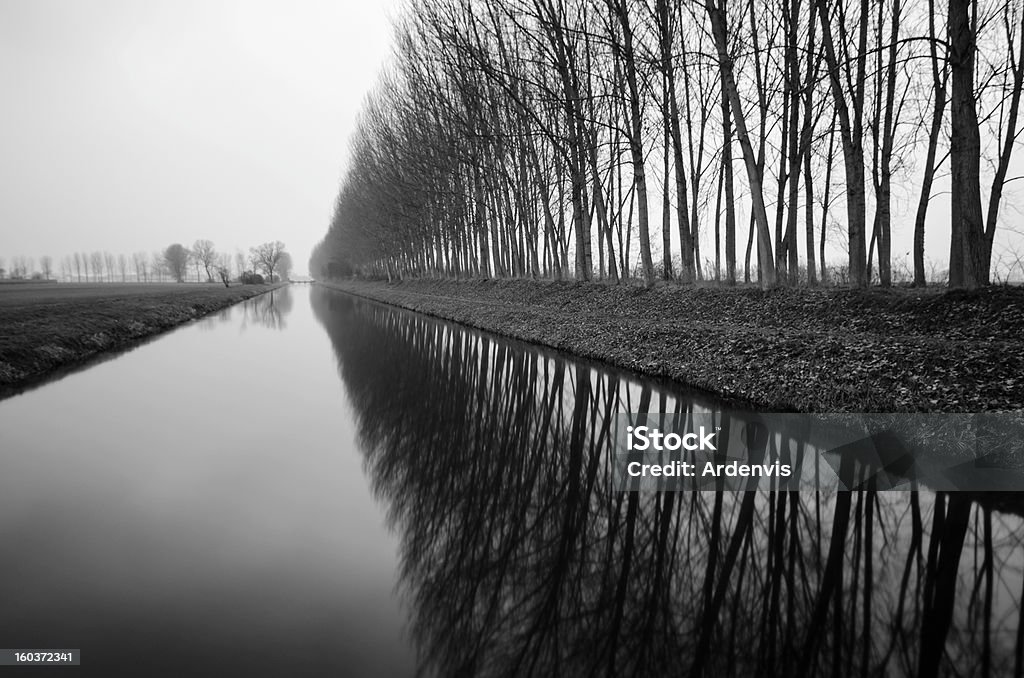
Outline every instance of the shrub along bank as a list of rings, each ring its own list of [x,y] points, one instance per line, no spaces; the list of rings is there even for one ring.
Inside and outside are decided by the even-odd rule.
[[[971,293],[908,289],[759,289],[662,286],[652,288],[594,283],[486,280],[464,281],[412,280],[396,283],[349,280],[324,283],[329,287],[533,343],[540,344],[649,375],[669,378],[771,411],[972,412],[1024,409],[1024,289],[997,287]]]

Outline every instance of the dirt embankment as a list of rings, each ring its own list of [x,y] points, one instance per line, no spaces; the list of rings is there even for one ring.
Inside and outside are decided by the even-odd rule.
[[[651,289],[590,283],[511,281],[442,281],[414,280],[393,284],[363,281],[339,281],[325,284],[351,293],[656,376],[669,378],[774,411],[981,412],[1024,408],[1024,289],[993,288],[974,293],[911,290],[733,289],[662,286]]]
[[[275,288],[280,285],[235,285],[227,289],[223,285],[125,284],[27,284],[0,286],[0,398],[9,396],[24,388],[106,352],[126,348],[139,341]]]

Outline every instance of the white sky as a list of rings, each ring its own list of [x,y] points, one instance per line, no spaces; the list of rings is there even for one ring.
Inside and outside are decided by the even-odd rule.
[[[73,251],[150,252],[205,237],[229,253],[278,238],[292,251],[296,273],[305,271],[311,246],[326,232],[345,162],[347,142],[363,100],[391,49],[390,17],[397,10],[390,0],[0,0],[0,255],[9,267],[12,256],[53,256],[56,262]]]
[[[8,268],[13,257],[53,256],[58,271],[60,258],[75,251],[155,252],[176,241],[188,246],[197,239],[211,239],[219,250],[232,253],[269,240],[282,239],[292,253],[296,273],[305,272],[311,247],[326,231],[347,159],[347,144],[362,102],[391,50],[390,18],[397,10],[397,0],[0,0],[0,258]],[[916,168],[894,197],[893,260],[908,262],[920,172]],[[1007,185],[996,242],[996,260],[1005,250],[1023,251],[1021,185]],[[948,257],[948,181],[941,179],[930,207],[926,256],[941,263]],[[831,237],[830,260],[845,261],[840,234]],[[1023,149],[1018,149],[1010,175],[1021,174]],[[714,257],[705,223],[704,258]],[[657,216],[660,196],[651,195],[651,210]],[[741,220],[739,238],[745,246],[746,222]],[[804,256],[801,215],[800,250]]]

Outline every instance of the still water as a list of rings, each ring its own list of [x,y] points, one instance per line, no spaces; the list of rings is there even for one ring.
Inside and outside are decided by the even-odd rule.
[[[608,449],[616,412],[712,413],[728,432],[730,409],[704,395],[318,288],[292,287],[244,303],[46,386],[0,403],[0,647],[82,648],[82,671],[133,668],[138,675],[626,675],[922,675],[1001,676],[1020,672],[1024,521],[1017,496],[915,492],[754,492],[626,493],[616,491]],[[802,441],[773,438],[771,455],[797,450]]]

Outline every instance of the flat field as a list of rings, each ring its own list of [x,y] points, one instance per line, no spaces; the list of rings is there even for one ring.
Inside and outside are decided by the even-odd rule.
[[[0,283],[0,398],[8,396],[23,386],[106,351],[125,347],[139,340],[270,290],[273,285],[234,285],[227,289],[221,284],[147,284],[125,283],[91,284],[57,283]]]

